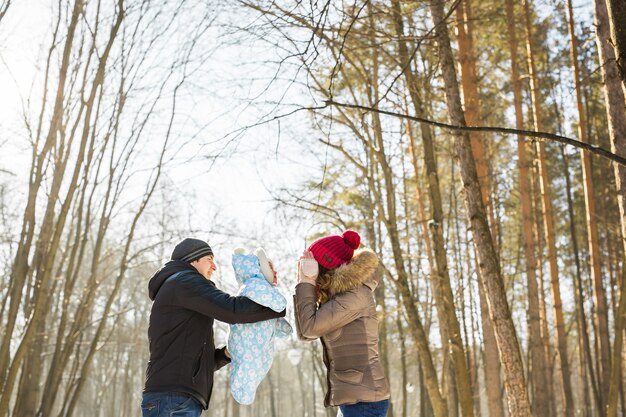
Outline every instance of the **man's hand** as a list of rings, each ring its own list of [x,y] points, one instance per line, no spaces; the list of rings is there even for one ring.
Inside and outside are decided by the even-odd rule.
[[[305,251],[301,257],[298,263],[298,283],[303,282],[308,283],[315,285],[319,272],[319,266],[317,262],[310,251]]]

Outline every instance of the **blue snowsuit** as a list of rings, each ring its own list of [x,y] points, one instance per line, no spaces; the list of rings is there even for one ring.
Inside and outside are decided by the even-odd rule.
[[[235,400],[241,404],[248,405],[253,403],[257,388],[268,372],[272,364],[274,347],[274,336],[283,337],[288,337],[292,331],[291,325],[283,318],[247,324],[236,324],[230,325],[230,332],[227,346],[231,356],[231,392]],[[236,278],[241,287],[237,295],[246,297],[259,304],[270,308],[275,311],[279,312],[285,309],[287,302],[286,298],[273,286],[266,279],[262,273],[257,256],[253,254],[233,254],[232,261]]]

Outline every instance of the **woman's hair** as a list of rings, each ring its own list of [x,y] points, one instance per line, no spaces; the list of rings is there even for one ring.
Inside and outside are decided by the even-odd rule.
[[[318,276],[321,276],[329,272],[330,270],[330,269],[318,264],[319,271]]]
[[[317,280],[319,287],[317,298],[318,304],[322,304],[329,300],[329,291],[333,275],[334,269],[329,269],[319,264],[319,274]]]

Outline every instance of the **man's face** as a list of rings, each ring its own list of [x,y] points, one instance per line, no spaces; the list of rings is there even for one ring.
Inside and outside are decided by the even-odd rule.
[[[214,263],[214,259],[213,255],[208,255],[201,258],[196,261],[191,262],[191,265],[204,277],[208,280],[210,280],[211,276],[216,269],[216,264]]]

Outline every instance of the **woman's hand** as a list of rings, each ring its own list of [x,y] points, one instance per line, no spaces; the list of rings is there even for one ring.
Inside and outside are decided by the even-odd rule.
[[[317,262],[310,251],[305,251],[298,261],[298,283],[304,282],[309,283],[315,285],[319,272],[319,267]]]

